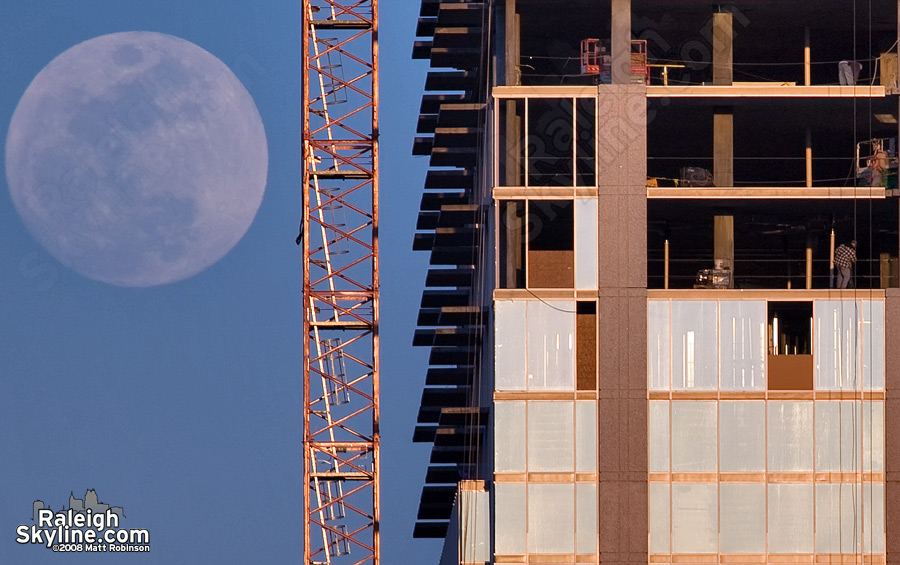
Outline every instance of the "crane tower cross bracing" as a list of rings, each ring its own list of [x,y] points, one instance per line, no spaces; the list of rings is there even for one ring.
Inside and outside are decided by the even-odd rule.
[[[378,88],[377,0],[303,0],[302,32],[303,86],[303,204],[300,240],[303,257],[304,347],[303,351],[304,437],[304,565],[379,564],[379,397],[378,326]]]

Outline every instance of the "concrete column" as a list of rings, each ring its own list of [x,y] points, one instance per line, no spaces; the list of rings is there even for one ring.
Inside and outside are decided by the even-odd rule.
[[[885,288],[884,293],[884,471],[884,497],[885,513],[884,517],[886,565],[900,565],[900,434],[887,432],[900,429],[900,421],[900,347],[887,347],[900,339],[900,288]],[[900,3],[897,3],[898,17],[900,17]],[[900,249],[894,247],[894,252],[900,254]],[[895,221],[900,222],[900,217],[895,216]]]
[[[885,401],[884,405],[885,423],[885,430],[896,430],[900,424],[900,348],[886,346],[895,342],[900,336],[900,289],[888,288],[885,292]],[[900,434],[885,433],[885,507],[886,565],[900,565]],[[900,2],[898,2],[898,18],[900,18]],[[900,58],[900,42],[896,48]],[[900,249],[894,249],[900,256]],[[900,216],[895,219],[900,223]]]
[[[713,15],[713,85],[731,85],[733,81],[733,18],[731,13],[725,12],[718,12]]]
[[[611,0],[611,46],[612,84],[629,84],[631,80],[631,0]]]
[[[714,184],[719,187],[730,187],[734,185],[733,126],[733,114],[731,109],[716,108],[714,116],[713,149],[713,170]]]
[[[887,565],[900,565],[900,509],[900,434],[892,433],[885,433],[885,499],[886,513],[885,517]],[[886,431],[900,429],[900,347],[885,347],[885,397],[884,410]],[[895,343],[900,339],[900,289],[888,287],[885,291],[885,345]]]
[[[714,217],[714,257],[717,262],[721,259],[723,266],[733,271],[734,269],[734,220],[733,216],[718,215]]]
[[[516,10],[516,0],[506,0],[505,5],[505,24],[504,28],[505,36],[505,85],[514,86],[519,84],[520,46],[520,27],[519,16]]]
[[[884,406],[885,422],[885,452],[884,456],[885,474],[885,521],[886,565],[900,565],[900,434],[887,432],[900,429],[900,348],[887,346],[896,342],[900,337],[900,288],[886,288],[885,293],[885,398]],[[900,254],[900,249],[895,248],[895,253]],[[900,222],[900,217],[895,217],[895,221]]]
[[[642,85],[613,85],[600,88],[598,120],[598,151],[601,172],[599,190],[600,212],[600,267],[598,313],[599,331],[598,465],[599,477],[599,560],[601,564],[648,563],[647,496],[647,301],[646,278],[647,251],[646,148],[646,87]]]

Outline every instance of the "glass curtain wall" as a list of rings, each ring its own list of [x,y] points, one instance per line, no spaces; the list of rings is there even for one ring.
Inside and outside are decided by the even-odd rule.
[[[884,558],[884,304],[880,301],[812,301],[814,390],[772,390],[765,378],[773,333],[765,301],[706,301],[650,300],[648,307],[648,331],[650,552],[655,562],[669,562],[677,554],[795,554],[799,555],[876,554]]]

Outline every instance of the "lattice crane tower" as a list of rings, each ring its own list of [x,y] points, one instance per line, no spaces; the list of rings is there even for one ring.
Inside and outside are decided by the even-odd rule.
[[[378,235],[378,85],[377,0],[303,0],[302,44],[303,70],[303,214],[299,242],[302,246],[304,278],[304,385],[304,565],[379,564],[379,488]]]

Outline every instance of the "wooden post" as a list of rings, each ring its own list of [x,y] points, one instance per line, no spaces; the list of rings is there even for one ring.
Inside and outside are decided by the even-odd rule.
[[[521,186],[526,184],[523,174],[521,156],[525,146],[524,134],[521,127],[525,117],[517,114],[519,108],[517,99],[510,99],[498,102],[505,105],[505,123],[499,124],[499,128],[505,128],[506,133],[505,140],[505,146],[499,148],[506,160],[505,178],[502,180],[506,186]],[[524,103],[521,110],[524,114]]]
[[[806,289],[812,289],[812,249],[810,243],[808,239],[806,250]]]
[[[810,38],[810,30],[808,26],[805,26],[804,31],[804,86],[811,86],[811,61]]]
[[[734,233],[733,216],[720,216],[714,216],[714,259],[723,261],[723,266],[732,271],[733,277],[734,265]]]
[[[812,162],[811,132],[807,127],[806,132],[805,160],[806,162],[806,187],[811,188],[813,185]]]
[[[733,114],[730,109],[716,108],[714,115],[713,144],[713,179],[716,187],[730,187],[734,185],[734,169],[733,138],[734,133],[733,122]]]
[[[505,84],[511,86],[520,85],[520,50],[519,35],[520,27],[519,16],[516,11],[516,0],[506,0],[505,9]]]
[[[664,289],[669,289],[669,240],[667,239],[664,244]]]
[[[731,85],[733,81],[733,18],[730,12],[718,12],[713,14],[713,85]]]
[[[504,216],[503,220],[506,232],[506,236],[507,240],[506,249],[502,250],[501,260],[505,261],[506,275],[505,288],[518,288],[518,272],[524,268],[525,260],[522,251],[523,226],[524,218],[519,218],[517,212],[517,205],[513,202],[508,201],[502,209]]]
[[[832,228],[830,235],[829,260],[829,288],[834,288],[834,279],[835,275],[834,270],[835,239],[835,233]]]

